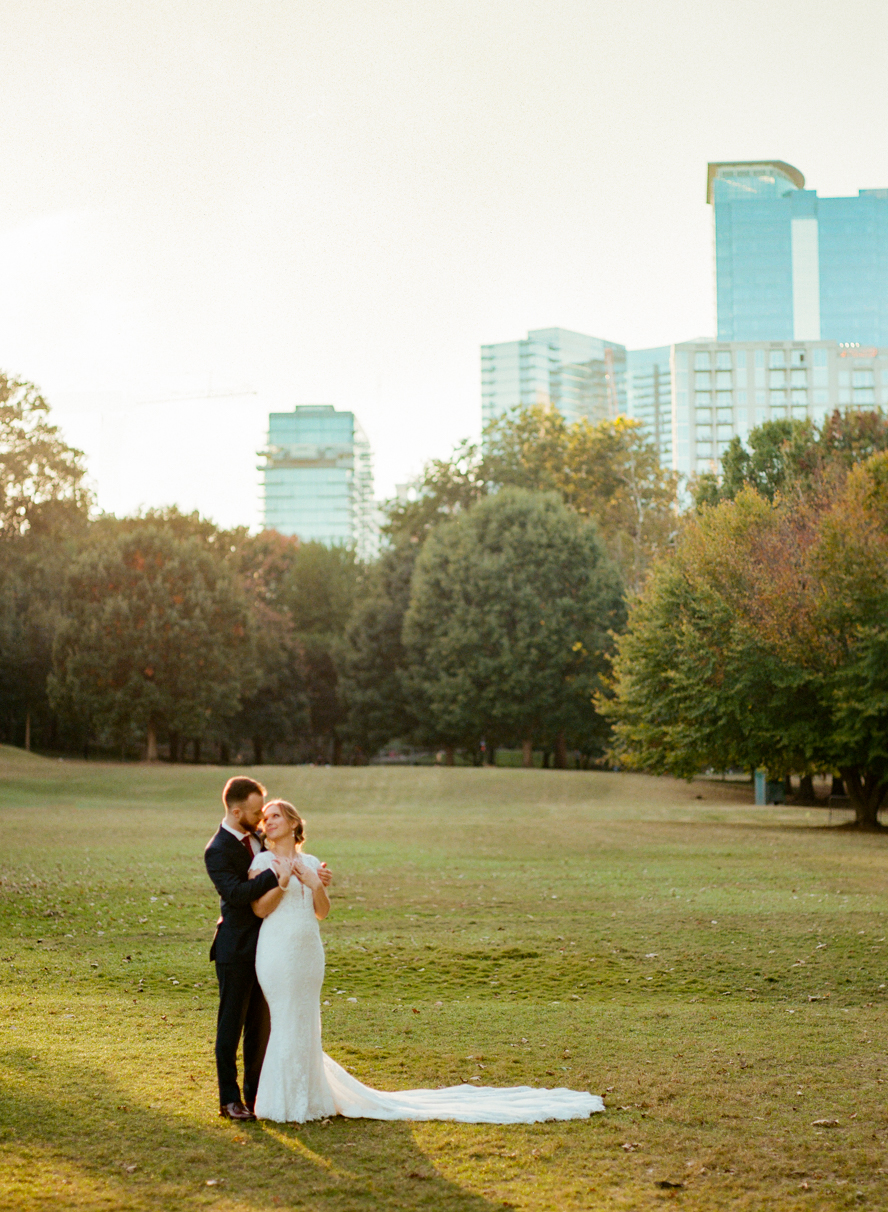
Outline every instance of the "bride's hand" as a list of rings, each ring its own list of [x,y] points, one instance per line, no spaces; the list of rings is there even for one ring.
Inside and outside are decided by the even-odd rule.
[[[316,872],[306,864],[298,856],[291,861],[293,873],[300,882],[313,890],[322,884]]]
[[[272,867],[276,874],[278,879],[278,884],[281,889],[286,889],[288,885],[292,870],[290,863],[282,859],[275,858],[272,863]]]

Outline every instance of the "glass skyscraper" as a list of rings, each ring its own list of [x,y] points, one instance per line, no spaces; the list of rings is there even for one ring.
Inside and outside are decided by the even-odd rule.
[[[672,431],[671,346],[665,346],[646,349],[626,351],[626,394],[628,415],[639,421],[648,436],[654,441],[661,465],[669,468],[672,464]]]
[[[888,345],[888,189],[863,189],[857,197],[818,198],[816,191],[807,190],[800,170],[780,161],[709,163],[706,200],[714,206],[718,340],[723,341],[832,341],[880,347]]]
[[[268,443],[263,470],[265,526],[286,535],[295,535],[304,541],[316,541],[328,544],[354,545],[360,558],[371,558],[378,545],[371,453],[368,441],[352,412],[338,411],[331,405],[305,405],[295,407],[292,412],[272,413],[269,417]]]
[[[823,341],[722,342],[699,340],[672,346],[673,467],[686,476],[719,470],[721,458],[734,435],[745,442],[751,429],[770,419],[809,419],[818,424],[833,410],[888,408],[888,348]]]
[[[593,423],[626,412],[626,351],[623,345],[559,328],[530,331],[525,339],[481,346],[482,420],[484,425],[512,409],[542,405],[555,407],[570,423],[585,417]]]

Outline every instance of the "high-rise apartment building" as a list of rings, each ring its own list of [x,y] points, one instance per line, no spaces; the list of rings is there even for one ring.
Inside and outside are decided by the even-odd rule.
[[[263,473],[265,526],[286,535],[295,535],[304,541],[354,545],[360,558],[371,558],[378,545],[371,453],[368,441],[352,412],[338,411],[331,405],[302,405],[289,412],[271,413]]]
[[[750,430],[771,419],[809,419],[818,424],[834,409],[888,407],[888,348],[823,341],[722,342],[698,340],[672,346],[673,467],[686,476],[719,470],[719,461],[734,435],[745,441]]]
[[[555,407],[570,423],[584,417],[594,422],[626,412],[625,366],[626,351],[623,345],[559,328],[529,331],[526,339],[481,346],[482,390],[482,420],[485,425],[511,409],[542,405]]]
[[[806,190],[804,176],[791,165],[776,161],[709,163],[706,200],[714,206],[718,340],[723,341],[832,341],[880,347],[888,345],[888,189],[862,189],[856,197],[819,198],[816,191]]]
[[[630,417],[639,421],[648,436],[654,440],[662,467],[672,466],[672,431],[671,346],[646,349],[627,351],[625,376],[627,412]]]

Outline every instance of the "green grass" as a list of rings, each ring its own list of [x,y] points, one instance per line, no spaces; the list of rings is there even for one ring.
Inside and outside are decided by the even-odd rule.
[[[236,1127],[218,1118],[212,1056],[216,986],[207,953],[217,906],[200,855],[217,822],[221,769],[59,763],[0,749],[0,931],[0,1207],[26,1210],[211,1208],[223,1212],[293,1206],[320,1212],[389,1208],[479,1212],[490,1209],[829,1209],[888,1206],[888,1059],[885,1054],[886,838],[829,827],[824,810],[753,807],[746,787],[710,782],[690,785],[632,775],[501,769],[263,768],[261,779],[307,812],[310,849],[334,868],[333,912],[322,928],[327,950],[325,1046],[361,1079],[382,1088],[447,1084],[479,1076],[487,1084],[567,1085],[604,1094],[608,1111],[587,1121],[526,1126],[418,1125],[354,1121]]]

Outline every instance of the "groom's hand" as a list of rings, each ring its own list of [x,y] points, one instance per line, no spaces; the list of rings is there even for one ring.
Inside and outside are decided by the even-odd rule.
[[[323,863],[320,868],[317,869],[317,873],[322,885],[326,888],[332,882],[332,874],[327,867],[326,863]]]

